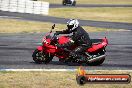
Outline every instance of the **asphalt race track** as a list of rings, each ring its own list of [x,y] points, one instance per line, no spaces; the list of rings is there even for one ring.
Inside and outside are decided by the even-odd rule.
[[[68,6],[64,6],[61,4],[50,4],[50,8],[67,8],[71,7],[69,8],[74,7],[72,8],[76,7],[74,8],[79,7],[89,8],[98,7],[132,7],[132,5],[121,5],[117,4],[119,5],[107,4],[77,4],[76,6],[72,6],[66,5]]]
[[[0,69],[74,69],[78,68],[79,65],[78,64],[70,63],[67,65],[57,61],[59,60],[55,57],[53,60],[53,61],[46,65],[44,64],[36,64],[32,59],[32,53],[34,49],[38,46],[41,41],[42,38],[45,33],[33,33],[29,34],[0,34]],[[87,20],[79,20],[82,26],[91,26],[105,28],[125,29],[129,30],[131,31],[105,32],[90,33],[90,37],[95,39],[96,38],[102,38],[106,36],[108,38],[109,42],[109,44],[107,48],[106,49],[106,59],[104,63],[100,66],[88,66],[84,64],[84,67],[85,65],[86,69],[99,70],[124,70],[132,70],[132,27],[132,23],[114,22],[97,21]],[[12,13],[8,12],[0,11],[0,18],[4,18],[22,20],[28,20],[35,21],[48,22],[64,24],[66,23],[68,19],[55,17],[38,15],[27,14],[17,13]],[[87,8],[98,7],[132,7],[132,5],[78,5],[74,7],[83,7]],[[64,6],[57,4],[52,4],[51,3],[50,8],[61,8]],[[65,6],[66,8],[69,6]]]
[[[57,23],[62,24],[66,24],[66,22],[70,19],[62,18],[48,16],[38,15],[29,14],[21,13],[14,13],[2,11],[0,11],[0,18],[9,18],[7,19],[12,18],[10,19],[14,18],[12,19],[24,20],[37,21],[46,22]],[[132,23],[115,22],[98,21],[86,20],[79,20],[80,24],[80,25],[85,26],[91,26],[95,27],[108,28],[121,29],[125,29],[132,30]]]
[[[38,46],[41,41],[42,38],[45,33],[33,33],[29,34],[0,34],[0,69],[74,69],[78,68],[79,65],[78,64],[70,63],[67,65],[61,62],[58,62],[58,59],[55,57],[52,62],[46,65],[44,64],[36,64],[32,59],[32,53],[34,49]],[[109,70],[107,69],[114,70],[126,70],[131,69],[132,71],[132,31],[125,31],[123,32],[104,32],[90,33],[90,37],[93,38],[102,38],[106,36],[108,38],[109,42],[109,44],[107,48],[106,49],[107,53],[105,54],[107,55],[106,58],[105,62],[100,66],[88,66],[84,64],[84,67],[85,65],[86,69],[101,70]]]

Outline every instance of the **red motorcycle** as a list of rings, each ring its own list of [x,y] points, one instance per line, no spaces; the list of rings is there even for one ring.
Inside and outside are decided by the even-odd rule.
[[[32,56],[34,61],[37,63],[41,64],[42,63],[48,64],[51,60],[52,62],[53,57],[55,56],[59,58],[59,61],[64,62],[66,62],[66,58],[70,57],[69,56],[70,51],[71,51],[78,46],[76,45],[78,44],[75,44],[71,46],[66,49],[67,48],[57,48],[56,44],[58,43],[60,44],[64,44],[68,42],[69,42],[70,37],[68,36],[58,36],[60,37],[54,36],[54,33],[52,31],[55,27],[55,23],[52,27],[51,31],[45,35],[42,40],[42,45],[37,47],[37,49],[33,52]],[[105,51],[106,53],[105,49],[108,43],[108,41],[105,36],[105,38],[101,39],[91,39],[92,41],[92,47],[88,49],[87,48],[85,52],[82,52],[82,54],[85,58],[86,60],[82,62],[82,61],[79,60],[79,58],[73,58],[75,59],[71,58],[70,60],[72,60],[69,62],[80,63],[86,63],[88,65],[99,65],[103,63],[105,59]]]

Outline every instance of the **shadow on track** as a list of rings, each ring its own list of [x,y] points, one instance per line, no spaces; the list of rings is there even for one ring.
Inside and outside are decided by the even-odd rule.
[[[65,63],[57,61],[51,61],[50,63],[46,64],[42,63],[44,64],[38,64],[34,62],[30,62],[30,63],[38,65],[54,65],[67,66],[81,66],[79,65],[84,66],[90,66],[84,63],[83,64],[73,63],[71,62]],[[101,66],[103,65],[98,65]]]
[[[61,62],[57,61],[53,61],[48,64],[37,64],[34,62],[29,62],[36,65],[54,65],[67,66],[74,66],[74,67],[82,65],[81,66],[97,67],[102,68],[102,67],[109,68],[109,67],[114,68],[132,68],[132,65],[128,64],[130,65],[124,64],[107,64],[105,63],[101,65],[97,66],[90,66],[86,64],[81,64],[83,65],[76,63],[68,63],[68,64]]]

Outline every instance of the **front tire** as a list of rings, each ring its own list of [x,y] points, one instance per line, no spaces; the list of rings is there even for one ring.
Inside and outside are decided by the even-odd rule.
[[[52,56],[48,57],[50,56],[44,54],[43,52],[36,49],[33,53],[32,55],[33,59],[35,62],[35,63],[40,64],[45,63],[46,64],[50,62],[53,58]]]

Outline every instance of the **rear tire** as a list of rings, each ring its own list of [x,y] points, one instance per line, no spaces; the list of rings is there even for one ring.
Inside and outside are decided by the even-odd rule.
[[[50,57],[47,55],[43,55],[42,51],[40,51],[36,49],[33,53],[32,55],[33,59],[35,62],[35,63],[40,64],[45,63],[46,64],[50,62],[53,58],[53,56],[50,56]]]

